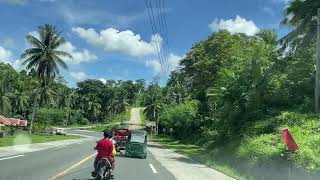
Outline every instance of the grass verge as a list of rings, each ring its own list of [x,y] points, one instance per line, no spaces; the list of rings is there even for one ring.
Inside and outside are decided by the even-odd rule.
[[[122,127],[123,128],[129,128],[128,123],[123,125],[120,125],[120,122],[125,121],[129,122],[131,115],[131,109],[130,107],[127,111],[127,112],[116,115],[116,117],[114,119],[106,121],[108,122],[104,124],[92,124],[86,127],[89,127],[84,129],[86,129],[91,131],[100,132],[101,132],[107,129],[108,130],[113,130],[113,129]]]
[[[172,139],[168,138],[153,138],[152,141],[159,143],[165,146],[166,148],[174,150],[176,152],[186,156],[198,162],[207,166],[223,173],[229,176],[239,180],[246,180],[247,178],[236,169],[230,166],[228,161],[222,162],[224,161],[217,161],[213,160],[213,158],[210,153],[199,146],[192,144],[183,143],[177,140]]]
[[[121,125],[117,123],[112,123],[114,124],[97,125],[93,127],[89,128],[88,129],[88,130],[97,132],[101,132],[105,130],[112,130],[116,128],[128,128],[128,124],[124,125]]]
[[[305,114],[294,112],[283,112],[273,117],[268,117],[264,119],[247,124],[242,136],[234,135],[225,140],[223,143],[217,143],[215,136],[204,137],[204,136],[178,141],[170,139],[155,139],[155,141],[164,145],[199,162],[240,180],[244,179],[257,180],[283,179],[298,180],[315,180],[320,179],[320,152],[319,148],[320,140],[320,115],[316,114]],[[282,139],[282,128],[288,128],[299,146],[299,150],[294,153],[289,153]]]
[[[146,126],[147,119],[145,114],[144,113],[144,109],[140,109],[140,114],[141,122],[141,126],[144,127]]]
[[[72,139],[76,139],[81,138],[81,136],[69,135],[64,136],[62,135],[54,135],[50,136],[38,135],[20,134],[18,134],[16,135],[4,138],[0,138],[0,147],[16,145],[29,144],[37,143],[41,143],[55,141],[65,140]]]

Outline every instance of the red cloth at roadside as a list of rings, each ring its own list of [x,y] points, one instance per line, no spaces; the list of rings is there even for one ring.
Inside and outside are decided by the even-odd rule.
[[[295,140],[288,129],[286,128],[284,129],[283,130],[283,140],[284,142],[287,146],[289,152],[294,152],[298,150],[299,148]]]

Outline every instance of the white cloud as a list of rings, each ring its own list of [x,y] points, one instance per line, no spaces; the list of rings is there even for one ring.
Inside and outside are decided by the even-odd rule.
[[[99,80],[103,82],[105,85],[106,83],[106,79],[102,78],[99,78]]]
[[[89,43],[95,46],[103,49],[108,52],[117,52],[136,57],[138,57],[157,53],[157,45],[161,48],[162,38],[158,35],[152,35],[150,42],[146,42],[142,40],[140,34],[134,34],[131,30],[120,31],[114,28],[110,28],[97,32],[93,28],[86,29],[79,27],[75,28],[72,28],[72,31],[78,34],[78,35]]]
[[[93,54],[88,50],[87,49],[79,50],[74,46],[73,46],[71,42],[67,41],[65,44],[61,45],[58,49],[59,50],[67,52],[72,55],[73,58],[63,57],[62,59],[68,64],[78,64],[82,62],[89,62],[97,59],[97,55]],[[37,31],[33,31],[28,33],[28,34],[38,38],[40,37],[38,32]]]
[[[72,77],[77,80],[80,81],[87,79],[88,75],[83,72],[70,72],[71,77]]]
[[[220,30],[227,30],[231,33],[233,34],[236,33],[244,33],[248,35],[255,35],[259,30],[259,29],[255,24],[254,22],[250,20],[245,20],[247,19],[240,17],[238,14],[235,19],[227,19],[229,20],[219,19],[221,20],[216,19],[210,24],[209,25],[210,29],[214,32],[216,32]]]
[[[12,57],[12,52],[11,51],[4,48],[5,47],[0,46],[0,61],[1,61],[5,62],[10,60]]]
[[[22,63],[20,59],[14,60],[12,56],[13,56],[12,52],[10,50],[3,48],[5,47],[0,46],[0,62],[8,63],[9,64],[15,69],[19,71],[21,70],[23,66],[22,67]]]
[[[183,59],[183,56],[179,56],[171,53],[168,59],[168,72],[165,73],[169,73],[172,71],[176,70],[178,68],[180,60]],[[148,67],[152,68],[156,75],[157,74],[163,74],[162,69],[165,69],[166,65],[162,65],[159,61],[159,60],[154,59],[145,62],[146,67]],[[169,74],[165,74],[167,75]]]
[[[4,47],[9,48],[13,48],[15,46],[15,42],[14,39],[10,38],[6,38],[1,41],[0,42],[3,46]]]
[[[145,63],[146,67],[151,67],[156,74],[157,74],[161,73],[162,69],[162,67],[159,61],[154,59],[152,60],[146,61]]]
[[[31,35],[37,38],[38,40],[40,37],[40,36],[38,32],[36,31],[32,31],[27,34],[30,35]]]
[[[97,56],[93,54],[88,50],[87,49],[81,50],[77,50],[77,48],[73,46],[70,42],[67,41],[67,42],[59,47],[59,51],[60,50],[67,52],[72,55],[73,58],[64,57],[63,59],[65,60],[67,64],[78,64],[82,62],[89,62],[97,59]]]

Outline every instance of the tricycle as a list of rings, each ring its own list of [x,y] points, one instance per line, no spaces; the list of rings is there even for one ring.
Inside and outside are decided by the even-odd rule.
[[[147,156],[147,135],[146,131],[142,130],[131,130],[126,143],[126,148],[125,155],[128,157],[137,157],[144,158],[144,160]]]

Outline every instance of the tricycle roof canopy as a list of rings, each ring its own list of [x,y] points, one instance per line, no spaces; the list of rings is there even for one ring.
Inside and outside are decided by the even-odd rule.
[[[147,134],[146,131],[142,130],[131,130],[131,134],[137,134],[146,135]]]

